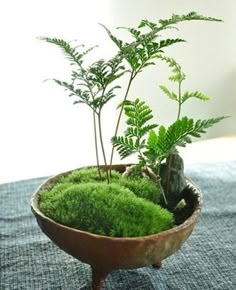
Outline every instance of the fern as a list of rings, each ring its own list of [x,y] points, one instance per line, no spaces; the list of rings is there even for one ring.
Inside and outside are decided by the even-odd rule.
[[[119,27],[119,29],[124,29],[128,31],[135,40],[129,43],[123,41],[119,39],[114,35],[111,32],[106,26],[102,25],[102,26],[106,31],[111,40],[114,42],[119,49],[119,53],[120,57],[126,59],[130,66],[132,71],[137,75],[143,68],[155,64],[151,60],[155,58],[157,54],[163,52],[163,48],[167,47],[179,42],[184,42],[185,40],[177,38],[175,39],[170,39],[160,40],[160,42],[157,42],[156,39],[158,35],[153,30],[149,33],[143,33],[139,28],[143,26],[136,28]],[[154,24],[152,25],[149,26],[154,28]]]
[[[62,49],[67,58],[70,62],[70,64],[78,66],[76,70],[72,70],[71,75],[71,83],[54,79],[55,82],[69,91],[69,97],[73,96],[79,99],[73,102],[73,104],[80,104],[82,103],[88,105],[96,114],[100,114],[102,107],[115,96],[114,90],[121,87],[116,85],[108,89],[108,86],[116,80],[123,76],[127,71],[122,64],[122,61],[119,54],[107,61],[101,59],[86,67],[83,64],[83,57],[96,47],[95,46],[83,51],[79,51],[79,48],[85,46],[73,47],[66,41],[62,39],[44,37],[40,37],[39,39],[55,45]]]
[[[192,98],[196,98],[203,101],[206,101],[210,99],[209,96],[206,95],[201,92],[197,91],[191,92],[186,91],[182,94],[182,83],[186,78],[186,76],[181,67],[174,59],[166,56],[160,55],[156,56],[162,60],[166,62],[170,68],[172,72],[172,74],[169,78],[170,81],[175,82],[176,82],[178,87],[177,89],[177,93],[174,92],[170,90],[165,86],[164,85],[160,85],[160,89],[171,99],[178,102],[178,109],[177,120],[180,118],[181,110],[183,103],[187,101],[188,99]]]
[[[177,29],[177,24],[186,21],[196,20],[213,21],[222,21],[215,18],[203,16],[193,12],[183,15],[173,15],[168,19],[161,19],[156,23],[146,20],[142,20],[138,26],[129,28],[123,27],[133,39],[129,42],[122,40],[117,37],[105,26],[101,25],[106,31],[109,37],[119,50],[113,58],[107,60],[103,59],[99,59],[93,63],[86,65],[84,59],[96,46],[86,49],[83,45],[73,47],[70,42],[58,38],[40,37],[40,39],[47,42],[55,45],[60,48],[73,67],[71,71],[70,81],[63,81],[56,79],[52,80],[69,92],[69,97],[75,98],[73,104],[85,104],[91,108],[93,112],[93,119],[95,146],[98,171],[99,167],[97,140],[99,135],[106,172],[108,184],[109,180],[105,152],[103,144],[101,122],[101,116],[102,108],[112,99],[116,96],[116,90],[121,87],[115,82],[122,77],[126,72],[130,73],[129,79],[125,93],[116,127],[115,135],[112,139],[113,146],[110,164],[112,164],[113,152],[114,147],[116,147],[122,159],[134,153],[138,154],[139,162],[139,169],[146,165],[154,169],[161,164],[162,160],[166,158],[171,154],[176,152],[176,146],[184,146],[191,141],[191,137],[199,137],[204,133],[206,129],[223,119],[224,117],[206,120],[201,120],[195,121],[186,117],[180,118],[181,109],[183,104],[191,98],[195,98],[205,101],[209,99],[208,96],[198,91],[188,91],[182,92],[182,84],[186,77],[181,67],[175,60],[164,55],[164,52],[167,47],[186,41],[180,38],[162,38],[160,32],[169,29]],[[178,85],[176,93],[165,86],[160,86],[161,90],[171,99],[178,103],[178,108],[177,121],[167,128],[160,126],[157,132],[153,130],[158,126],[149,122],[153,117],[151,109],[142,101],[138,99],[134,101],[127,101],[128,96],[132,82],[145,68],[155,64],[159,60],[165,61],[171,69],[171,75],[168,79]],[[117,133],[123,109],[127,119],[127,129],[123,136],[117,136]]]
[[[206,129],[210,127],[224,119],[226,117],[221,117],[203,120],[198,120],[195,122],[190,118],[184,117],[174,122],[174,123],[166,129],[164,126],[160,126],[157,134],[153,129],[149,134],[147,142],[147,147],[146,145],[147,150],[144,154],[149,157],[152,156],[152,160],[158,160],[159,163],[169,155],[173,153],[177,152],[176,146],[184,146],[188,143],[192,143],[191,137],[201,137],[202,134],[206,132]]]
[[[129,156],[134,153],[138,152],[144,145],[143,143],[141,144],[137,142],[137,138],[135,142],[132,138],[128,137],[119,136],[115,136],[112,138],[112,142],[116,148],[119,153],[121,157],[121,159],[123,159]]]
[[[183,15],[175,15],[174,13],[170,19],[159,20],[159,22],[161,25],[161,26],[157,28],[157,27],[154,29],[161,30],[165,28],[176,24],[185,21],[196,20],[207,21],[211,21],[222,22],[222,20],[216,18],[208,17],[201,15],[195,12],[190,12],[190,13]]]
[[[66,41],[62,39],[45,37],[39,37],[39,39],[55,45],[62,49],[68,60],[69,59],[71,63],[71,64],[75,64],[81,66],[82,62],[82,58],[96,47],[96,46],[91,47],[88,49],[82,52],[79,52],[78,49],[74,48]],[[82,47],[84,47],[84,45],[79,46]]]
[[[176,93],[170,91],[166,86],[162,85],[160,85],[161,90],[171,99],[177,101],[178,101],[178,97],[177,97]]]
[[[150,108],[142,101],[137,99],[134,101],[125,101],[124,108],[125,114],[128,118],[126,122],[128,126],[125,132],[124,137],[116,136],[113,137],[112,140],[113,145],[115,146],[120,155],[122,159],[134,153],[139,153],[139,156],[142,156],[141,150],[145,148],[145,144],[146,140],[144,138],[147,133],[158,126],[155,124],[147,124],[148,121],[153,118],[152,112]]]
[[[101,122],[101,113],[103,106],[116,96],[115,90],[121,87],[120,86],[111,84],[124,75],[127,71],[123,65],[121,57],[118,55],[108,60],[100,59],[97,61],[86,67],[83,62],[84,56],[91,51],[94,47],[88,49],[83,51],[80,51],[79,47],[72,47],[69,43],[62,39],[43,37],[39,39],[53,44],[61,48],[71,65],[76,66],[76,69],[72,70],[71,75],[71,82],[62,81],[55,79],[54,80],[57,84],[65,88],[69,93],[69,97],[74,97],[76,98],[73,104],[87,104],[93,111],[93,121],[95,145],[96,157],[99,172],[99,166],[97,132],[97,126],[98,128],[100,141],[105,167],[107,165],[103,140]],[[108,168],[107,171],[107,181],[109,182]]]
[[[189,92],[187,91],[182,95],[181,102],[182,104],[187,100],[190,98],[196,98],[203,101],[206,101],[210,100],[210,97],[198,91],[193,92]]]

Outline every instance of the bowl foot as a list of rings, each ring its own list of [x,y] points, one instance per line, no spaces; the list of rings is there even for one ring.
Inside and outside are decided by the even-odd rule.
[[[108,272],[102,270],[95,267],[91,266],[92,270],[92,289],[95,290],[100,290],[102,289],[102,285],[104,280],[108,274]]]
[[[157,262],[153,264],[152,263],[153,268],[159,269],[159,267],[160,269],[162,265],[162,261],[158,261],[160,262]]]

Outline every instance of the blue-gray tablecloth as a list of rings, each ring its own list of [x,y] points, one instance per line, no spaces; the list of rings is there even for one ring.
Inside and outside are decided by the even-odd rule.
[[[195,165],[186,169],[186,175],[192,178],[203,191],[204,207],[200,220],[193,233],[180,250],[174,255],[165,260],[161,269],[153,269],[151,266],[134,270],[118,270],[109,274],[102,289],[113,290],[125,289],[134,290],[182,290],[217,289],[221,290],[236,289],[236,161],[222,163]],[[91,275],[90,267],[68,255],[54,245],[40,230],[30,210],[30,197],[34,191],[45,178],[33,179],[0,185],[0,290],[15,290],[60,289],[67,290],[90,289]]]

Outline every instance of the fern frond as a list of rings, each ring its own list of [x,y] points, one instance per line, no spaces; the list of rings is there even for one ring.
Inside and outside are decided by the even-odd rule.
[[[158,28],[156,29],[161,30],[166,27],[171,25],[171,26],[178,23],[185,21],[195,20],[208,21],[213,21],[222,22],[222,20],[220,19],[210,17],[201,15],[195,12],[190,12],[190,13],[182,15],[177,15],[173,14],[171,18],[162,20],[164,19],[159,20],[159,23],[162,25]]]
[[[132,154],[136,152],[137,150],[136,144],[135,143],[132,138],[125,137],[121,136],[114,136],[112,139],[112,143],[117,150],[121,157],[121,159],[123,159]]]
[[[211,98],[210,97],[206,95],[201,92],[197,91],[193,92],[189,92],[187,91],[183,94],[181,102],[184,103],[187,99],[192,98],[196,98],[203,101],[207,101]]]
[[[143,20],[141,20],[140,25],[139,23],[138,28],[148,27],[153,30],[154,29],[157,27],[157,24],[152,22],[145,19]]]
[[[128,118],[127,123],[128,125],[137,127],[138,129],[142,129],[140,128],[148,121],[153,118],[152,111],[145,103],[146,102],[141,101],[138,99],[137,99],[133,102],[129,102],[129,105],[125,105],[124,108],[125,114]]]
[[[178,120],[166,129],[164,126],[160,126],[157,135],[154,131],[150,131],[147,143],[147,154],[156,154],[156,159],[160,159],[165,158],[170,154],[176,151],[176,146],[184,146],[188,143],[192,143],[191,137],[199,137],[210,127],[227,117],[221,117],[203,120],[197,120],[195,123],[194,120],[190,118],[184,117]]]
[[[148,125],[141,127],[143,128],[138,129],[137,127],[128,127],[126,131],[125,132],[125,136],[128,137],[135,137],[140,138],[138,137],[146,135],[150,130],[151,130],[157,127],[157,125],[155,124],[150,124],[152,125]]]
[[[163,48],[171,45],[176,43],[183,42],[187,42],[183,39],[178,38],[176,39],[171,39],[161,40],[159,44],[159,49],[157,50],[159,50]]]
[[[76,64],[80,66],[81,66],[83,56],[84,56],[96,47],[97,46],[94,46],[80,53],[77,49],[72,47],[68,42],[62,39],[45,37],[39,37],[39,39],[55,45],[62,49],[62,50],[66,56],[72,63],[72,64]]]
[[[133,101],[127,100],[121,104],[125,105],[124,106],[124,110],[125,114],[128,118],[126,122],[128,126],[125,132],[124,137],[112,137],[112,143],[116,148],[122,159],[134,153],[139,153],[139,159],[143,159],[142,158],[141,150],[145,148],[146,144],[145,135],[151,130],[152,130],[158,126],[155,124],[147,124],[148,121],[153,117],[151,109],[147,106],[145,102],[138,99]]]
[[[100,26],[104,28],[111,40],[116,44],[119,49],[122,49],[124,45],[123,41],[114,36],[108,28],[104,25],[100,23],[99,24]]]
[[[170,81],[181,83],[184,79],[185,81],[186,76],[184,72],[182,70],[181,66],[177,63],[175,59],[159,54],[158,56],[157,54],[157,58],[161,59],[161,60],[166,62],[170,68],[173,74],[169,78]]]
[[[162,85],[159,86],[164,93],[171,99],[177,101],[178,101],[178,99],[177,95],[173,92],[170,91],[166,86]]]

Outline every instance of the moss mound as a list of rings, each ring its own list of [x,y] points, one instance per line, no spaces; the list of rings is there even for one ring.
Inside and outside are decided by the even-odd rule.
[[[117,237],[133,237],[154,234],[173,227],[174,223],[173,215],[165,209],[147,200],[138,197],[131,191],[116,183],[108,184],[101,182],[93,182],[76,184],[72,184],[69,177],[66,182],[55,185],[52,189],[41,193],[39,206],[41,211],[47,216],[60,223],[71,227],[99,234]]]
[[[75,170],[66,176],[61,178],[59,181],[59,183],[77,183],[96,182],[102,182],[106,181],[106,174],[104,170],[101,170],[101,180],[98,174],[98,172],[96,168],[80,168],[82,169]],[[121,178],[121,174],[119,172],[112,170],[112,180],[115,181]]]
[[[157,186],[153,181],[146,178],[131,177],[125,178],[118,172],[112,169],[112,178],[111,182],[116,183],[128,189],[138,196],[146,199],[151,201],[155,203],[159,203],[160,199],[160,192]],[[83,169],[76,170],[66,176],[59,179],[58,184],[64,184],[73,183],[73,184],[93,182],[106,182],[106,176],[105,172],[101,169],[101,179],[99,178],[98,173],[96,168],[81,168]]]
[[[153,181],[146,178],[131,177],[125,178],[126,177],[122,177],[118,180],[113,182],[117,182],[117,183],[133,192],[136,196],[144,198],[153,202],[154,203],[159,203],[160,201],[161,194],[159,189],[155,183]]]

